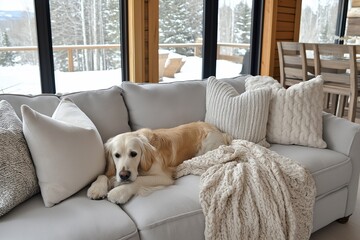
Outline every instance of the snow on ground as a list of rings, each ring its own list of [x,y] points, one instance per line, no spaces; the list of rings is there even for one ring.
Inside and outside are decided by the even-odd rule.
[[[20,65],[22,66],[0,67],[0,93],[26,93],[37,94],[41,93],[40,74],[38,66],[28,65]]]
[[[122,76],[120,68],[115,70],[97,71],[68,72],[55,71],[56,91],[59,93],[75,92],[76,91],[91,90],[107,88],[116,85],[120,85]]]
[[[120,68],[115,70],[99,71],[67,72],[55,71],[56,91],[60,93],[107,88],[114,85],[121,85],[121,72]],[[20,66],[4,67],[0,67],[0,93],[38,94],[41,94],[40,75],[38,66],[28,65],[18,65]],[[163,78],[163,82],[168,82],[201,79],[202,65],[202,59],[198,57],[187,57],[185,63],[180,72],[175,74],[175,78]],[[226,60],[217,60],[217,78],[225,78],[238,76],[242,66],[241,64],[237,64]]]
[[[163,81],[165,82],[182,81],[187,80],[202,79],[202,58],[196,57],[186,57],[185,60],[186,60],[180,72],[175,74],[175,78],[171,78],[163,77]],[[238,76],[242,68],[242,64],[238,64],[225,60],[217,60],[216,75],[217,78],[226,78]]]

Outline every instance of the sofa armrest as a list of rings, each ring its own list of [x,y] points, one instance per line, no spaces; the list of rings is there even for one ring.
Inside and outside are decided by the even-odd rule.
[[[351,155],[358,157],[360,157],[360,125],[349,121],[345,119],[340,118],[328,113],[323,113],[323,138],[327,144],[327,148],[344,154],[351,157]]]
[[[352,214],[355,208],[358,186],[360,167],[360,125],[324,112],[323,117],[323,138],[327,144],[327,148],[344,154],[351,159],[352,167],[352,173],[349,185],[348,186],[348,195],[347,206],[346,211],[344,216],[348,216]]]

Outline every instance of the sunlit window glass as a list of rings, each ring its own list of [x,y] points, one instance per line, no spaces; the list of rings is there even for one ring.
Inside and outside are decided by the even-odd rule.
[[[0,1],[0,93],[25,93],[37,94],[41,93],[40,75],[37,44],[36,19],[34,9],[34,0],[12,0],[10,1]]]
[[[121,84],[120,22],[120,17],[119,0],[66,0],[64,1],[50,0],[51,25],[55,71],[56,92],[65,92],[103,88]]]

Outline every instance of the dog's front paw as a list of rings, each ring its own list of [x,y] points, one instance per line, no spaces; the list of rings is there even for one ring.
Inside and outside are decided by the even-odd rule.
[[[133,190],[131,186],[132,185],[121,185],[111,190],[107,195],[108,200],[116,204],[123,204],[127,202],[134,194],[132,190]]]
[[[103,176],[99,176],[96,181],[92,183],[87,192],[87,194],[88,198],[96,200],[100,199],[104,199],[107,195],[108,191],[108,180],[106,176],[102,175]]]

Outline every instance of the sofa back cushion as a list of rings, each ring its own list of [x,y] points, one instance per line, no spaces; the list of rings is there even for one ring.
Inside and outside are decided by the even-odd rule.
[[[153,129],[162,128],[169,128],[191,122],[200,121],[204,121],[206,109],[206,88],[207,80],[196,80],[189,81],[155,84],[136,84],[128,82],[123,82],[122,87],[124,90],[124,99],[129,112],[130,126],[133,130],[137,130],[141,128],[149,128]],[[245,77],[236,77],[238,78],[226,79],[222,79],[231,84],[240,93],[245,92],[244,81]]]
[[[5,100],[9,103],[10,103],[19,118],[22,119],[21,112],[21,105],[23,104],[27,105],[38,112],[47,116],[51,116],[58,105],[60,101],[58,97],[56,95],[52,94],[31,95],[11,94],[0,94],[0,100]]]
[[[25,104],[36,111],[47,116],[52,116],[59,103],[62,98],[67,97],[71,99],[91,120],[95,125],[101,136],[104,143],[110,138],[118,134],[130,131],[128,112],[123,99],[123,90],[117,86],[113,86],[112,88],[88,91],[76,92],[63,95],[47,94],[36,95],[4,94],[0,94],[0,100],[5,100],[9,102],[14,109],[19,118],[22,119],[21,112],[21,105]]]
[[[130,131],[129,120],[128,114],[123,98],[123,90],[117,86],[113,86],[113,87],[106,89],[95,90],[91,91],[87,91],[72,93],[61,96],[61,99],[65,97],[69,98],[89,117],[96,127],[100,134],[102,138],[103,142],[105,142],[110,138],[118,134]]]

